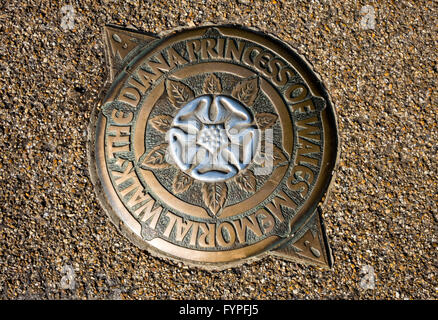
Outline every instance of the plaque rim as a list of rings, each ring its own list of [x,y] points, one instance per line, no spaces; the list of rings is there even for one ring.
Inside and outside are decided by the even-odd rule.
[[[135,232],[121,220],[120,216],[115,211],[108,198],[108,194],[99,176],[96,158],[96,139],[100,124],[105,120],[100,111],[103,102],[116,81],[117,75],[113,78],[111,69],[107,59],[105,68],[107,75],[106,79],[91,113],[88,126],[87,145],[87,156],[90,178],[93,184],[96,196],[101,206],[116,228],[131,242],[139,248],[146,251],[153,256],[174,263],[183,263],[191,266],[213,271],[218,271],[258,261],[269,256],[273,256],[308,264],[305,260],[288,259],[287,255],[275,253],[275,249],[292,239],[293,235],[276,242],[255,255],[227,262],[205,262],[187,259],[175,256],[154,246],[147,244],[141,236],[141,232]],[[301,212],[299,219],[303,219],[312,216],[318,210],[321,223],[321,209],[325,206],[334,182],[340,156],[340,138],[338,124],[337,113],[329,93],[320,76],[304,56],[298,53],[289,42],[281,39],[275,35],[257,28],[253,28],[235,24],[204,24],[194,28],[188,27],[178,27],[154,35],[130,29],[118,28],[134,33],[142,33],[150,37],[156,36],[156,40],[152,39],[148,42],[133,49],[137,53],[152,42],[173,36],[177,33],[197,29],[217,27],[235,28],[264,37],[285,49],[289,53],[293,55],[294,60],[300,63],[313,84],[317,86],[327,104],[325,110],[328,110],[327,118],[331,130],[336,134],[330,137],[331,155],[327,158],[330,162],[324,165],[321,162],[321,172],[315,184],[324,178],[324,182],[317,197],[318,201],[309,202],[307,198],[302,206],[308,205],[307,209]],[[331,268],[333,262],[325,233],[325,252],[328,264],[319,266]],[[295,233],[306,227],[306,222],[303,222]],[[116,26],[108,24],[105,28]],[[327,141],[324,133],[323,141]],[[133,60],[127,60],[128,64]],[[104,37],[107,38],[104,30]]]

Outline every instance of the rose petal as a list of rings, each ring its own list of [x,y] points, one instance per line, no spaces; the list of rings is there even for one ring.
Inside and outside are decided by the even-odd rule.
[[[196,144],[196,135],[192,134],[188,134],[182,130],[178,128],[171,128],[166,135],[166,141],[168,141],[169,145],[168,149],[171,156],[177,165],[183,170],[188,170],[199,148]]]

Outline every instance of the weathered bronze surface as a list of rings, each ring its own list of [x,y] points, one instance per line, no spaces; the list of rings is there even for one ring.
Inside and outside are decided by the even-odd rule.
[[[322,223],[320,209],[332,178],[338,151],[336,117],[327,92],[308,64],[285,43],[269,35],[237,26],[207,26],[194,29],[178,30],[161,37],[108,25],[104,30],[110,78],[91,123],[89,148],[90,170],[100,202],[117,228],[134,243],[155,255],[180,260],[189,264],[211,269],[221,269],[264,257],[269,254],[306,263],[329,266],[332,262]]]

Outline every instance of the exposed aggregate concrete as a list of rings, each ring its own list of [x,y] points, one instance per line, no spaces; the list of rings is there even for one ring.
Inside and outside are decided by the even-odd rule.
[[[184,1],[21,1],[11,0],[0,3],[0,298],[5,299],[361,299],[437,299],[438,204],[437,54],[438,3],[434,1]],[[328,88],[338,115],[341,144],[339,171],[323,215],[335,262],[331,271],[270,258],[222,272],[209,272],[160,260],[138,249],[118,233],[98,204],[88,173],[86,151],[87,125],[99,92],[106,78],[102,28],[107,23],[134,26],[144,31],[157,33],[181,26],[195,26],[209,22],[222,23],[234,22],[268,31],[287,41],[310,62]],[[70,3],[75,10],[74,30],[63,30],[61,7]],[[375,11],[375,29],[363,30],[361,7],[371,5]],[[374,268],[375,285],[366,290],[361,283],[365,276],[361,271],[365,265]]]

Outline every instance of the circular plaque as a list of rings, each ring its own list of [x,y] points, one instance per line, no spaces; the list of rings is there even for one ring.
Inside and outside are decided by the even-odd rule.
[[[307,63],[285,43],[266,34],[235,26],[207,26],[193,29],[179,30],[162,37],[139,43],[122,56],[119,50],[118,65],[112,84],[96,110],[91,124],[89,149],[91,173],[99,200],[118,229],[134,243],[156,255],[208,268],[223,268],[261,257],[299,236],[301,230],[326,194],[336,161],[338,146],[335,112],[325,89]],[[113,40],[123,47],[123,38],[113,36]]]

